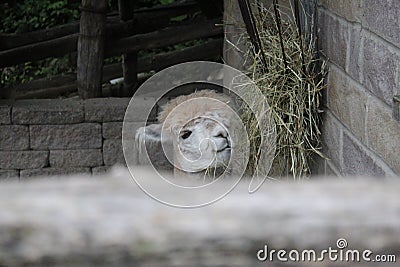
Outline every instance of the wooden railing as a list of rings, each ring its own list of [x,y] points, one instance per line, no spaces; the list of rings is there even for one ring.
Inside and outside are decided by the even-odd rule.
[[[105,15],[107,1],[82,0],[82,10],[80,22],[75,22],[50,29],[21,34],[0,34],[0,68],[12,66],[23,63],[45,59],[51,57],[58,57],[77,52],[77,73],[56,76],[50,79],[43,79],[7,88],[1,88],[0,93],[6,98],[14,98],[51,97],[78,90],[81,98],[101,97],[101,84],[106,81],[124,75],[125,84],[121,94],[125,96],[132,95],[137,85],[137,73],[155,70],[160,70],[160,66],[165,67],[182,62],[196,60],[210,60],[222,55],[222,47],[223,27],[216,25],[221,23],[221,18],[206,18],[201,15],[191,21],[171,24],[169,19],[182,15],[189,15],[202,12],[197,2],[189,2],[167,5],[160,7],[142,9],[129,12],[128,0],[119,0],[120,10],[120,15]],[[204,37],[207,41],[195,46],[172,52],[138,58],[137,51],[160,48]],[[103,67],[103,62],[106,57],[124,55],[123,64],[115,64]],[[102,9],[100,2],[104,2]]]

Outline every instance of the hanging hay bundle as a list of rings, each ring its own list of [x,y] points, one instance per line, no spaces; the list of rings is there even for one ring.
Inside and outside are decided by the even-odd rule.
[[[320,152],[320,98],[321,92],[324,88],[324,78],[326,74],[326,63],[316,57],[315,38],[312,32],[307,36],[301,33],[300,27],[297,27],[296,23],[290,20],[281,20],[276,10],[259,7],[259,13],[255,18],[261,44],[261,51],[254,56],[254,46],[251,46],[247,52],[247,57],[249,68],[249,74],[266,97],[269,105],[271,114],[275,121],[277,139],[275,159],[270,174],[273,177],[291,176],[296,179],[306,177],[310,174],[311,159],[316,155],[323,156]],[[260,138],[256,120],[248,107],[244,106],[242,118],[246,125],[251,142],[251,157],[249,162],[248,171],[254,174],[259,168],[258,156],[264,148],[260,147]]]

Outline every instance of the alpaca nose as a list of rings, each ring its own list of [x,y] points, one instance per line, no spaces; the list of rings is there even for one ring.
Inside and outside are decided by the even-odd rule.
[[[227,133],[224,128],[220,127],[214,134],[214,137],[219,138],[225,138],[226,140],[227,136]]]

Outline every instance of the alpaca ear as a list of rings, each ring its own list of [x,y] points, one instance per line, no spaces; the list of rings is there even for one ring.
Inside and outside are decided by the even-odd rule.
[[[172,139],[170,134],[166,131],[162,134],[163,124],[153,124],[145,127],[142,127],[137,130],[135,138],[136,144],[139,154],[139,162],[146,165],[150,163],[154,166],[158,166],[164,168],[171,165],[173,161],[173,144]],[[165,156],[158,156],[154,159],[154,155],[161,154]]]
[[[152,124],[145,127],[142,127],[137,130],[135,138],[137,142],[142,144],[146,142],[147,144],[161,143],[161,141],[169,141],[170,139],[169,135],[165,132],[162,136],[162,124]],[[161,139],[164,138],[164,140]]]
[[[142,144],[145,142],[152,143],[156,143],[161,142],[161,136],[162,124],[154,124],[150,125],[147,125],[149,126],[139,128],[136,133],[135,138],[138,143]]]

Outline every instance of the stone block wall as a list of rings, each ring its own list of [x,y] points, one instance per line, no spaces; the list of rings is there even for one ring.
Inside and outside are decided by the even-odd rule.
[[[22,179],[35,176],[73,174],[96,174],[103,173],[115,164],[125,165],[122,148],[122,126],[125,113],[130,98],[105,98],[85,100],[71,99],[56,100],[22,100],[14,102],[0,102],[0,179]],[[132,117],[140,126],[141,114]],[[151,120],[155,117],[153,113]]]
[[[338,1],[320,0],[318,10],[319,40],[319,47],[330,61],[325,100],[326,110],[324,120],[324,149],[330,160],[324,163],[325,170],[343,175],[393,176],[400,173],[400,120],[394,115],[397,104],[394,100],[395,95],[400,94],[400,30],[400,2],[387,0],[342,0]]]

